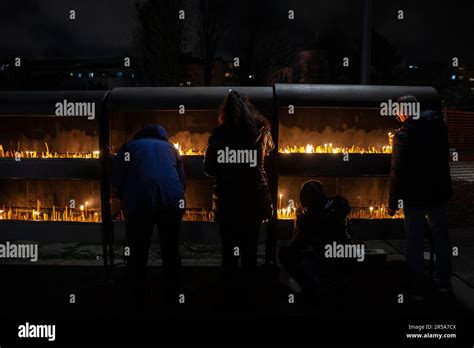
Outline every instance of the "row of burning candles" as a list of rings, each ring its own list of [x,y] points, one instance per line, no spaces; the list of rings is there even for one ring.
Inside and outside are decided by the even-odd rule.
[[[0,209],[0,220],[18,220],[41,221],[48,221],[91,222],[101,222],[101,217],[99,212],[90,210],[87,202],[83,205],[81,205],[79,211],[76,212],[75,209],[68,209],[67,205],[63,210],[58,209],[54,206],[50,209],[41,208],[40,204],[38,201],[36,209],[15,208]],[[350,218],[363,219],[375,219],[398,218],[403,218],[403,212],[398,212],[392,217],[389,216],[386,208],[383,204],[379,207],[359,208],[351,209]],[[198,211],[186,211],[183,217],[183,221],[213,221],[212,212],[204,210]],[[277,212],[277,218],[281,220],[292,220],[296,218],[296,207],[290,205],[286,207],[281,207],[281,197],[280,202]]]
[[[0,220],[17,220],[40,221],[49,221],[90,222],[101,222],[101,214],[89,207],[89,202],[86,201],[84,204],[79,206],[79,211],[69,208],[65,205],[64,209],[59,209],[54,206],[51,208],[45,208],[41,206],[41,201],[37,199],[36,207],[31,209],[25,208],[5,208],[5,205],[0,211]],[[192,209],[186,211],[183,217],[183,221],[213,221],[213,216],[212,212],[204,209]],[[119,220],[123,220],[124,218],[122,213],[116,218]]]
[[[390,216],[386,207],[383,203],[380,206],[364,208],[352,208],[349,217],[355,219],[385,219],[389,218],[398,219],[403,218],[404,216],[402,211],[397,211],[394,216]],[[283,220],[292,220],[296,218],[297,210],[293,203],[289,203],[287,207],[283,207],[282,202],[283,195],[280,193],[279,198],[277,212],[277,218]],[[292,199],[290,202],[294,202]]]
[[[392,151],[391,141],[392,133],[388,133],[389,145],[380,147],[363,147],[353,145],[349,147],[345,146],[335,146],[331,143],[315,146],[312,144],[308,144],[305,146],[285,146],[279,148],[279,152],[284,154],[297,153],[349,153],[390,154]],[[5,151],[2,145],[0,143],[0,158],[12,158],[16,157],[27,158],[41,158],[45,159],[52,158],[73,158],[98,159],[101,151],[96,151],[83,153],[73,152],[60,153],[56,152],[50,152],[48,144],[45,141],[45,151],[38,152],[40,151],[21,150],[19,142],[15,151],[12,145],[10,150]],[[180,143],[172,143],[182,156],[191,156],[204,155],[204,151],[190,148],[184,148]]]
[[[320,145],[315,147],[311,144],[307,144],[306,146],[292,146],[280,147],[279,152],[284,154],[299,153],[305,153],[309,154],[316,153],[331,153],[335,154],[344,153],[355,153],[362,154],[366,153],[373,154],[391,154],[393,148],[389,145],[380,147],[362,147],[358,146],[344,147],[335,147],[330,143],[328,144]]]
[[[388,139],[388,145],[377,147],[373,146],[369,147],[363,147],[354,145],[350,146],[335,146],[331,143],[326,143],[322,145],[315,146],[311,144],[307,144],[306,146],[288,146],[280,147],[279,150],[280,153],[288,154],[293,153],[332,153],[336,154],[341,153],[358,153],[362,154],[366,153],[371,154],[392,154],[393,133],[389,132],[387,135]]]
[[[57,158],[71,158],[78,159],[76,158],[87,159],[98,159],[101,151],[95,151],[87,153],[71,152],[62,153],[54,152],[50,152],[48,144],[44,142],[45,146],[45,151],[38,152],[40,151],[21,150],[19,143],[17,150],[13,150],[13,149],[5,151],[0,143],[0,158],[14,158],[18,157],[23,158],[40,158],[44,159]]]
[[[13,158],[17,157],[24,158],[40,158],[44,159],[55,158],[70,158],[99,159],[100,151],[87,152],[83,153],[73,152],[60,153],[56,152],[50,152],[47,142],[44,143],[45,147],[45,151],[21,150],[19,142],[15,151],[11,145],[10,150],[4,150],[3,145],[0,144],[0,158]],[[184,156],[203,155],[204,151],[195,150],[191,149],[183,149],[179,143],[174,143],[175,148],[178,149],[179,153]]]
[[[41,207],[41,201],[37,199],[36,207],[32,209],[18,208],[9,208],[7,210],[4,206],[0,211],[0,220],[19,220],[42,221],[52,221],[87,222],[100,222],[100,215],[97,211],[93,211],[89,206],[89,203],[87,202],[79,207],[79,212],[67,206],[63,209],[56,208],[53,204],[53,208],[45,208]]]

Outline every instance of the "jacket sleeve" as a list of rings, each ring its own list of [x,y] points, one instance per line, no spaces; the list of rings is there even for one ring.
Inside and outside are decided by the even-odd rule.
[[[182,158],[178,151],[176,149],[177,161],[177,170],[180,181],[185,189],[186,186],[186,180],[183,162]]]
[[[389,208],[396,210],[398,209],[398,201],[401,197],[401,192],[403,169],[405,165],[406,161],[408,135],[405,131],[401,130],[395,134],[393,142],[392,154],[391,159],[390,181],[389,194]]]
[[[205,152],[204,163],[203,162],[204,170],[205,174],[209,176],[216,176],[217,172],[217,145],[215,140],[215,136],[213,133],[209,138],[207,147]]]

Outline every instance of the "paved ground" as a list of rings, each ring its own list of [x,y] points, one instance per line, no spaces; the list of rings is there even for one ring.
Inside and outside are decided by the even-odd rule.
[[[79,312],[87,313],[87,308],[94,308],[95,315],[109,316],[118,308],[122,308],[125,289],[125,268],[119,256],[120,247],[117,247],[117,266],[106,282],[100,256],[102,250],[100,246],[71,244],[44,244],[40,248],[41,259],[37,264],[4,264],[0,266],[3,281],[2,290],[3,295],[0,299],[0,316],[30,312],[32,308],[45,306],[44,311],[58,310],[67,314],[73,307],[67,303],[68,295],[77,292],[77,305],[73,308],[79,308]],[[405,276],[406,261],[403,255],[405,248],[405,240],[391,240],[387,241],[366,241],[366,248],[383,249],[387,254],[387,262],[383,264],[378,263],[356,267],[349,286],[336,296],[329,296],[328,304],[333,300],[344,308],[344,315],[350,315],[355,310],[385,316],[403,312],[396,300]],[[214,306],[222,302],[219,276],[220,250],[218,246],[198,244],[189,245],[182,245],[184,277],[189,295],[188,302],[212,312]],[[451,232],[453,245],[459,245],[459,256],[454,259],[455,276],[453,282],[456,297],[452,302],[464,310],[474,312],[474,242],[472,229],[458,229]],[[278,272],[268,270],[262,265],[255,286],[261,297],[257,296],[258,306],[262,312],[273,310],[281,305],[283,313],[291,312],[298,307],[297,312],[307,307],[287,306],[287,296],[292,291],[278,280]],[[160,302],[160,262],[158,245],[154,245],[151,253],[149,281],[149,302],[158,306]],[[435,295],[427,301],[427,309],[432,301],[438,301]],[[327,315],[338,313],[329,305],[330,310]],[[259,251],[263,257],[263,244]]]
[[[184,265],[183,271],[185,304],[174,308],[164,305],[163,300],[160,262],[156,245],[149,274],[146,311],[138,313],[131,307],[126,284],[126,269],[120,260],[107,281],[100,260],[95,259],[102,249],[96,246],[66,245],[66,252],[58,245],[42,247],[42,264],[0,264],[2,283],[0,289],[0,320],[16,320],[8,336],[14,336],[19,321],[60,323],[62,319],[69,323],[58,328],[65,338],[65,331],[77,342],[76,328],[83,327],[82,333],[92,335],[79,337],[87,343],[93,336],[102,335],[102,341],[125,334],[133,342],[136,337],[144,335],[151,341],[178,340],[172,333],[177,326],[190,333],[179,338],[195,341],[215,336],[224,329],[217,325],[237,319],[257,319],[253,324],[238,324],[250,338],[263,333],[291,341],[296,340],[299,331],[317,343],[326,333],[325,340],[366,341],[378,334],[377,340],[397,342],[406,330],[406,323],[418,322],[423,318],[438,318],[439,322],[457,323],[458,327],[474,316],[474,290],[471,282],[473,277],[471,244],[463,240],[470,237],[468,230],[453,234],[454,240],[460,239],[461,256],[455,261],[456,275],[453,280],[454,296],[441,296],[431,292],[423,304],[397,303],[406,272],[406,262],[403,253],[404,241],[368,241],[366,247],[384,249],[387,254],[387,262],[359,265],[354,271],[348,285],[328,290],[317,303],[309,302],[279,281],[279,272],[262,264],[252,284],[243,284],[230,295],[223,290],[218,266],[220,254],[215,246],[192,245],[193,251],[183,245]],[[269,321],[274,328],[272,331],[261,331]],[[310,323],[318,327],[302,329],[303,325]],[[130,319],[138,325],[134,332],[131,328]],[[288,303],[289,295],[295,295],[294,303]],[[70,294],[75,294],[75,304],[70,303]],[[457,333],[469,333],[470,329],[465,327]],[[267,342],[263,336],[258,336],[259,341]],[[210,251],[197,253],[196,248]],[[110,323],[107,331],[103,323]],[[0,342],[3,328],[0,324]],[[238,338],[246,337],[242,331]],[[338,328],[335,334],[326,335]],[[388,329],[398,325],[393,332]],[[82,319],[87,322],[76,322]]]

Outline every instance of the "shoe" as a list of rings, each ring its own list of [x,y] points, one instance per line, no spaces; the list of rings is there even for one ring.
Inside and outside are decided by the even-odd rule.
[[[440,282],[439,280],[435,280],[435,286],[436,288],[438,293],[443,294],[451,294],[452,292],[452,285],[450,281],[448,281]]]
[[[421,294],[407,292],[405,295],[408,299],[417,302],[421,302],[425,300],[425,296]]]
[[[421,283],[419,282],[413,282],[408,285],[408,286],[405,292],[404,292],[406,297],[410,300],[412,301],[419,302],[424,301],[425,297],[424,293],[424,289]]]
[[[438,287],[438,292],[442,294],[452,294],[452,286],[450,285],[451,286],[442,287]]]
[[[279,281],[286,286],[296,293],[301,293],[302,291],[301,287],[295,279],[284,270],[282,270],[279,275]]]

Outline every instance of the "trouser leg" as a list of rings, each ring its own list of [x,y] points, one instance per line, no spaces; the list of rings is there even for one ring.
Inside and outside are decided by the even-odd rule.
[[[242,271],[247,272],[255,272],[257,268],[258,239],[261,225],[261,221],[254,221],[240,225],[240,231],[235,231],[241,236],[240,240],[241,262]]]
[[[157,217],[157,223],[160,241],[162,260],[162,266],[164,279],[165,283],[164,286],[167,299],[173,302],[173,298],[177,300],[178,291],[181,284],[180,274],[181,268],[181,262],[179,250],[179,237],[182,215],[182,211],[177,209],[163,212],[160,212]]]
[[[149,252],[154,223],[152,218],[136,218],[132,217],[127,219],[126,227],[127,245],[130,249],[130,255],[128,258],[128,269],[130,286],[138,306],[142,307],[144,303],[147,265]]]
[[[235,228],[232,223],[233,222],[222,221],[219,227],[221,236],[222,244],[222,268],[223,274],[225,278],[230,278],[232,274],[238,269],[238,256],[236,256],[236,248],[240,246],[236,237]]]
[[[413,290],[420,292],[423,291],[424,273],[424,236],[426,228],[426,217],[427,209],[424,207],[405,206],[404,210],[405,220],[405,227],[407,235],[407,259],[411,286],[417,288]]]
[[[448,230],[447,205],[445,202],[430,206],[427,213],[428,221],[433,237],[434,249],[436,257],[437,278],[438,278],[440,287],[449,287],[451,283],[452,264],[451,263],[451,248]]]

